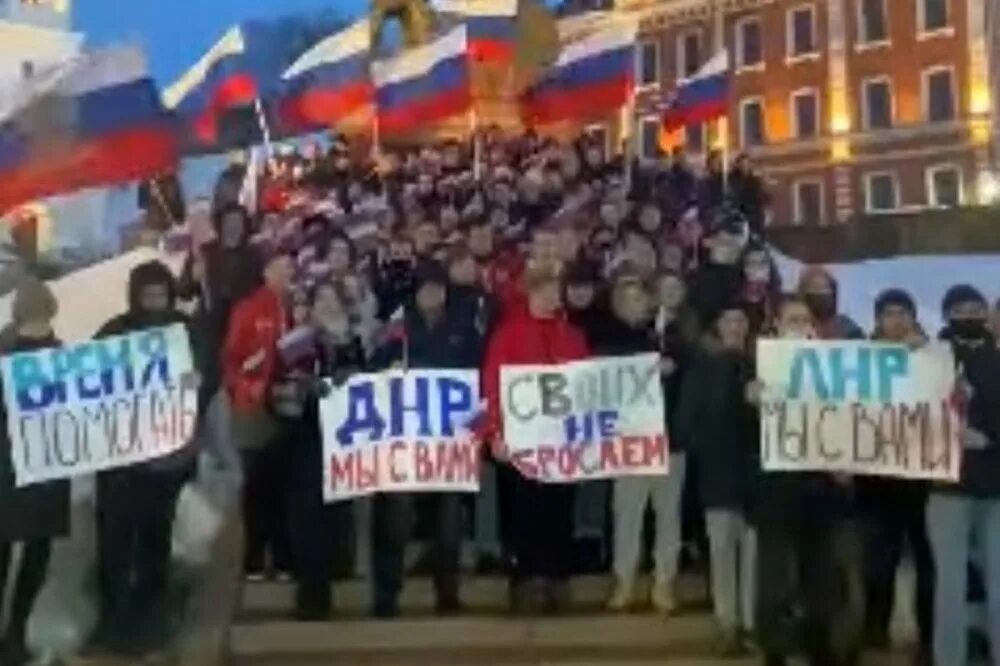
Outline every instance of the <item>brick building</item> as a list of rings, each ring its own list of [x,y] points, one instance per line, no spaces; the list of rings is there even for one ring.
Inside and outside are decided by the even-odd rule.
[[[747,151],[767,178],[773,202],[773,223],[827,224],[864,216],[993,202],[998,190],[993,170],[994,126],[990,67],[986,50],[996,34],[988,25],[997,19],[990,0],[618,0],[612,13],[641,21],[636,67],[637,92],[635,108],[593,131],[606,131],[609,137],[631,135],[640,156],[656,157],[659,143],[659,104],[678,82],[689,76],[723,45],[729,49],[732,69],[728,122],[686,129],[684,141],[691,153],[702,154],[706,146],[726,143],[730,154]]]

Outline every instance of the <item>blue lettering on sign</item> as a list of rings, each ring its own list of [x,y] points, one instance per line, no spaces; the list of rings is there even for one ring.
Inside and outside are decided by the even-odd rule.
[[[440,419],[442,436],[449,437],[455,436],[455,425],[459,418],[468,415],[473,408],[473,395],[472,388],[468,383],[447,377],[441,377],[436,380],[440,401]]]
[[[339,443],[345,446],[353,444],[357,432],[368,432],[371,439],[380,439],[385,428],[385,422],[380,415],[375,402],[374,387],[372,381],[352,384],[347,387],[347,417],[342,424],[336,431],[336,436]]]
[[[909,371],[909,354],[906,349],[894,347],[853,347],[809,348],[796,350],[793,358],[788,389],[786,397],[791,400],[802,399],[809,387],[817,400],[841,402],[850,400],[892,402],[894,381],[907,375]]]
[[[18,407],[23,412],[43,410],[53,405],[63,405],[72,400],[85,402],[100,400],[136,390],[135,375],[140,375],[139,388],[172,388],[172,374],[170,364],[169,343],[165,329],[154,329],[112,339],[92,341],[72,346],[16,355],[11,359],[10,372]]]
[[[413,413],[418,420],[417,434],[421,437],[430,437],[433,433],[431,425],[431,416],[429,404],[429,379],[425,377],[417,377],[413,382],[416,394],[414,404],[406,404],[405,382],[403,377],[395,377],[390,380],[390,437],[397,438],[403,436],[405,429],[405,418],[407,412]]]
[[[564,440],[567,445],[578,444],[590,444],[613,437],[616,433],[618,416],[618,410],[603,410],[595,412],[590,412],[578,415],[570,415],[563,420],[564,430]]]

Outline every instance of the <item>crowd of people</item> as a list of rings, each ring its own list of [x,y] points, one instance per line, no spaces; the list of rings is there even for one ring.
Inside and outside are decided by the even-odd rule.
[[[681,610],[676,585],[681,566],[706,566],[722,655],[739,655],[755,644],[768,666],[804,652],[813,665],[856,664],[864,648],[888,645],[895,575],[904,551],[912,552],[917,574],[918,664],[953,666],[966,663],[968,536],[978,534],[992,646],[1000,642],[1000,478],[1000,360],[985,295],[961,283],[950,290],[941,307],[948,326],[939,335],[956,350],[967,413],[962,481],[946,486],[862,476],[760,472],[755,346],[757,338],[881,339],[920,347],[930,338],[904,285],[888,285],[874,303],[875,331],[865,332],[838,310],[837,282],[821,267],[804,268],[797,284],[783,284],[765,241],[768,195],[746,156],[728,169],[714,152],[697,171],[679,150],[656,164],[628,164],[585,136],[572,143],[487,132],[476,149],[459,141],[362,157],[344,141],[275,156],[255,187],[256,211],[246,209],[246,168],[234,164],[220,177],[212,204],[213,234],[193,248],[178,279],[157,262],[134,270],[128,313],[108,324],[102,334],[179,321],[189,321],[203,415],[224,402],[244,466],[245,576],[290,576],[296,582],[295,618],[313,622],[331,617],[336,578],[360,574],[371,579],[371,614],[382,619],[398,616],[411,543],[426,542],[424,564],[434,580],[438,613],[460,613],[463,542],[474,542],[480,571],[510,575],[510,607],[514,613],[560,612],[569,605],[571,575],[610,571],[608,609],[623,612],[647,604],[666,616]],[[390,368],[479,368],[486,404],[480,493],[381,493],[369,498],[325,505],[318,400],[352,375]],[[500,368],[658,352],[671,454],[667,476],[544,485],[510,466],[499,415]],[[98,518],[102,612],[95,643],[108,649],[142,651],[162,641],[172,508],[191,465],[189,456],[107,472],[99,477]],[[48,538],[64,533],[67,525],[0,521],[0,539],[38,543],[21,569],[6,652],[23,654],[24,622],[44,575]],[[55,303],[28,306],[37,284],[18,291],[9,350],[56,344],[48,325]],[[0,456],[0,500],[60,503],[64,488],[42,484],[43,499],[12,488],[9,461]],[[648,558],[653,575],[647,599],[639,599],[638,578]],[[306,346],[288,343],[296,329],[312,331]],[[0,575],[10,567],[2,549]]]

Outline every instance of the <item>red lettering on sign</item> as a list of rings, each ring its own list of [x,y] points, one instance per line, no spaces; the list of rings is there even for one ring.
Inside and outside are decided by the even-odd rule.
[[[661,435],[643,438],[644,446],[644,457],[646,466],[662,466],[666,465],[668,453],[668,441],[666,436]]]
[[[390,454],[390,478],[394,484],[403,484],[409,480],[404,472],[405,468],[399,455],[407,453],[407,446],[405,442],[401,441],[396,441],[391,445]]]
[[[415,446],[415,463],[417,478],[418,481],[425,482],[434,478],[435,471],[431,457],[431,452],[426,442],[418,441]]]
[[[551,478],[550,468],[556,461],[556,452],[551,446],[540,446],[537,450],[537,462],[541,477],[546,479]]]
[[[637,436],[622,436],[621,442],[623,453],[623,463],[626,468],[633,468],[640,467],[643,463],[643,445],[642,438]]]
[[[357,455],[356,452],[347,454],[343,459],[335,453],[330,460],[331,480],[331,489],[334,490],[345,488],[349,490],[354,488],[355,482],[354,468],[355,464],[354,460]]]
[[[617,448],[617,440],[606,440],[601,443],[600,468],[606,472],[618,470],[621,466],[621,464]]]

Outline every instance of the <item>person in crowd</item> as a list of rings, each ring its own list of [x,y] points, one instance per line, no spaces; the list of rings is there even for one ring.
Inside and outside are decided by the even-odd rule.
[[[1000,355],[988,327],[988,305],[982,294],[971,285],[955,285],[944,295],[941,312],[948,323],[939,337],[953,349],[959,377],[955,400],[964,407],[965,427],[961,437],[962,451],[960,481],[955,484],[942,484],[932,488],[927,503],[927,529],[934,561],[935,577],[933,605],[933,666],[968,663],[968,569],[971,539],[976,539],[981,549],[982,577],[986,595],[986,629],[994,664],[1000,643],[1000,479]]]
[[[175,508],[183,483],[193,474],[194,454],[190,444],[177,453],[146,463],[113,469],[98,473],[96,507],[98,573],[100,610],[94,645],[114,652],[141,654],[165,647],[170,631],[167,589]],[[128,309],[103,325],[95,337],[102,338],[173,324],[188,325],[188,320],[176,307],[176,282],[168,267],[161,262],[153,261],[137,265],[130,273],[128,287]],[[191,379],[185,377],[180,380],[187,384]],[[195,390],[195,385],[181,390]]]
[[[816,336],[823,339],[861,339],[865,337],[861,328],[852,319],[838,312],[838,285],[831,273],[821,266],[808,266],[801,272],[799,280],[799,292],[812,313]]]
[[[485,437],[492,442],[499,458],[506,457],[500,418],[500,370],[502,366],[563,363],[588,357],[589,349],[584,335],[562,316],[562,285],[558,268],[550,263],[536,263],[529,266],[523,277],[527,294],[527,307],[512,313],[500,322],[489,342],[482,368],[482,383],[488,407]],[[515,564],[511,578],[511,605],[514,612],[527,612],[540,606],[551,611],[563,610],[568,602],[568,580],[570,564],[573,560],[572,543],[574,486],[545,484],[530,478],[518,477],[513,488],[512,525],[512,546]]]
[[[655,515],[654,580],[650,593],[650,603],[659,613],[670,614],[677,609],[674,587],[681,548],[681,499],[686,467],[684,453],[671,450],[668,475],[617,479],[614,483],[614,564],[615,587],[607,605],[611,610],[621,611],[629,609],[634,602],[636,574],[639,562],[642,529],[647,504],[651,504]],[[606,336],[598,344],[597,351],[602,355],[613,356],[630,355],[657,351],[657,344],[651,329],[653,306],[652,299],[640,274],[626,268],[613,277],[611,296],[611,315]]]
[[[286,370],[284,380],[273,387],[275,410],[282,424],[281,443],[288,449],[287,516],[293,569],[296,585],[294,617],[301,621],[322,621],[329,618],[333,607],[331,586],[338,543],[349,532],[352,502],[325,504],[323,500],[323,469],[317,462],[322,456],[322,439],[319,425],[318,400],[329,388],[327,381],[338,387],[354,374],[365,370],[368,366],[360,336],[352,328],[349,314],[336,287],[329,283],[322,283],[313,291],[310,316],[316,337],[301,362]]]
[[[377,318],[381,321],[386,321],[401,307],[411,299],[413,294],[413,274],[416,263],[416,257],[412,241],[406,234],[394,234],[389,241],[386,256],[380,261],[374,281],[375,295],[378,303]]]
[[[752,241],[743,251],[741,262],[744,283],[740,297],[747,305],[752,329],[759,331],[774,318],[774,310],[782,294],[781,276],[766,246]]]
[[[248,577],[256,578],[268,573],[287,572],[289,567],[286,530],[281,509],[283,493],[281,481],[286,475],[283,470],[284,454],[276,438],[276,430],[268,402],[279,365],[278,343],[288,331],[290,320],[288,305],[294,269],[293,259],[287,254],[278,253],[271,256],[265,268],[264,284],[237,304],[233,311],[222,350],[223,385],[229,405],[232,435],[244,458],[244,514],[246,541],[244,570]],[[271,561],[266,561],[270,549]]]
[[[221,208],[214,214],[214,240],[192,250],[185,262],[178,284],[178,298],[183,301],[195,300],[197,307],[193,320],[198,345],[195,351],[196,361],[202,380],[200,395],[200,406],[203,411],[221,385],[221,370],[218,351],[226,333],[231,312],[235,304],[258,287],[261,281],[263,268],[260,254],[249,242],[253,232],[250,218],[245,208],[235,203]]]
[[[673,150],[671,156],[671,163],[666,176],[667,186],[665,191],[674,216],[685,211],[696,198],[697,179],[688,163],[685,148],[677,145]]]
[[[710,150],[706,158],[705,172],[698,187],[698,203],[703,220],[710,220],[727,201],[727,186],[722,153],[717,150]]]
[[[564,299],[565,309],[570,322],[583,332],[591,346],[595,345],[607,320],[607,316],[599,286],[600,278],[597,266],[585,259],[567,265],[564,280]]]
[[[366,350],[370,353],[374,348],[377,325],[378,304],[374,292],[357,266],[357,250],[349,236],[340,229],[331,234],[328,251],[329,281],[340,289],[351,317],[352,327],[359,332]]]
[[[858,506],[863,520],[867,538],[866,557],[866,642],[868,647],[883,649],[889,647],[889,631],[895,597],[895,580],[905,544],[909,545],[916,574],[916,614],[918,633],[917,664],[929,664],[933,623],[933,566],[927,534],[925,511],[927,496],[926,484],[914,481],[879,477],[859,477],[856,481]],[[879,294],[874,303],[875,329],[871,337],[875,340],[906,344],[916,349],[927,342],[918,323],[916,305],[911,295],[901,289],[889,289]]]
[[[48,576],[53,539],[68,536],[70,529],[70,488],[68,480],[57,480],[20,487],[16,487],[12,445],[8,431],[5,427],[0,435],[0,569],[0,599],[8,610],[5,630],[0,633],[0,663],[16,666],[29,663],[32,657],[27,647],[27,625],[37,598]],[[24,276],[15,287],[11,309],[12,324],[0,335],[0,352],[4,355],[56,347],[61,345],[51,325],[58,308],[56,298],[46,284],[33,276]],[[14,546],[20,543],[22,547],[20,567],[15,567]],[[0,418],[7,423],[6,407],[0,402]]]
[[[734,294],[739,294],[743,284],[743,272],[739,263],[745,238],[746,222],[742,215],[731,209],[724,209],[716,215],[703,241],[708,254],[707,259],[692,276],[690,281],[689,302],[698,318],[699,327],[704,330],[708,329],[717,316],[722,307],[729,303]]]
[[[457,317],[462,312],[448,309],[448,271],[437,262],[426,262],[418,267],[415,298],[406,315],[404,334],[381,349],[373,362],[374,367],[429,368],[475,368],[480,358],[479,336],[473,321]],[[381,619],[395,617],[399,614],[398,597],[402,588],[405,547],[411,533],[415,498],[406,493],[382,493],[375,497],[373,512],[373,614]],[[436,611],[440,614],[452,614],[460,610],[459,585],[459,559],[462,536],[462,496],[452,493],[423,494],[420,499],[432,505],[430,513],[434,516],[433,571],[436,594]]]
[[[450,247],[447,268],[449,283],[449,306],[460,320],[471,322],[479,338],[484,339],[492,329],[496,315],[494,302],[482,286],[482,276],[475,258],[466,245],[459,244]]]
[[[750,518],[753,480],[759,467],[757,414],[745,398],[746,387],[754,378],[750,319],[743,304],[735,302],[724,307],[700,346],[680,389],[676,431],[697,462],[698,485],[705,514],[710,550],[712,595],[720,636],[718,646],[722,656],[737,656],[745,650],[744,641],[754,632],[756,541]]]
[[[759,236],[763,234],[765,227],[766,208],[770,199],[761,179],[756,173],[751,159],[746,153],[742,153],[737,156],[729,174],[727,185],[729,196],[748,221],[750,232],[753,236]]]
[[[822,473],[790,472],[767,472],[758,477],[753,500],[754,519],[757,530],[757,597],[755,627],[765,666],[783,666],[791,655],[803,649],[811,665],[854,666],[860,656],[862,631],[863,592],[858,563],[861,548],[851,519],[854,511],[849,477]],[[802,295],[784,297],[776,313],[777,337],[789,339],[815,338],[817,333],[812,310]],[[765,387],[755,380],[747,385],[745,392],[750,403],[759,404]]]

